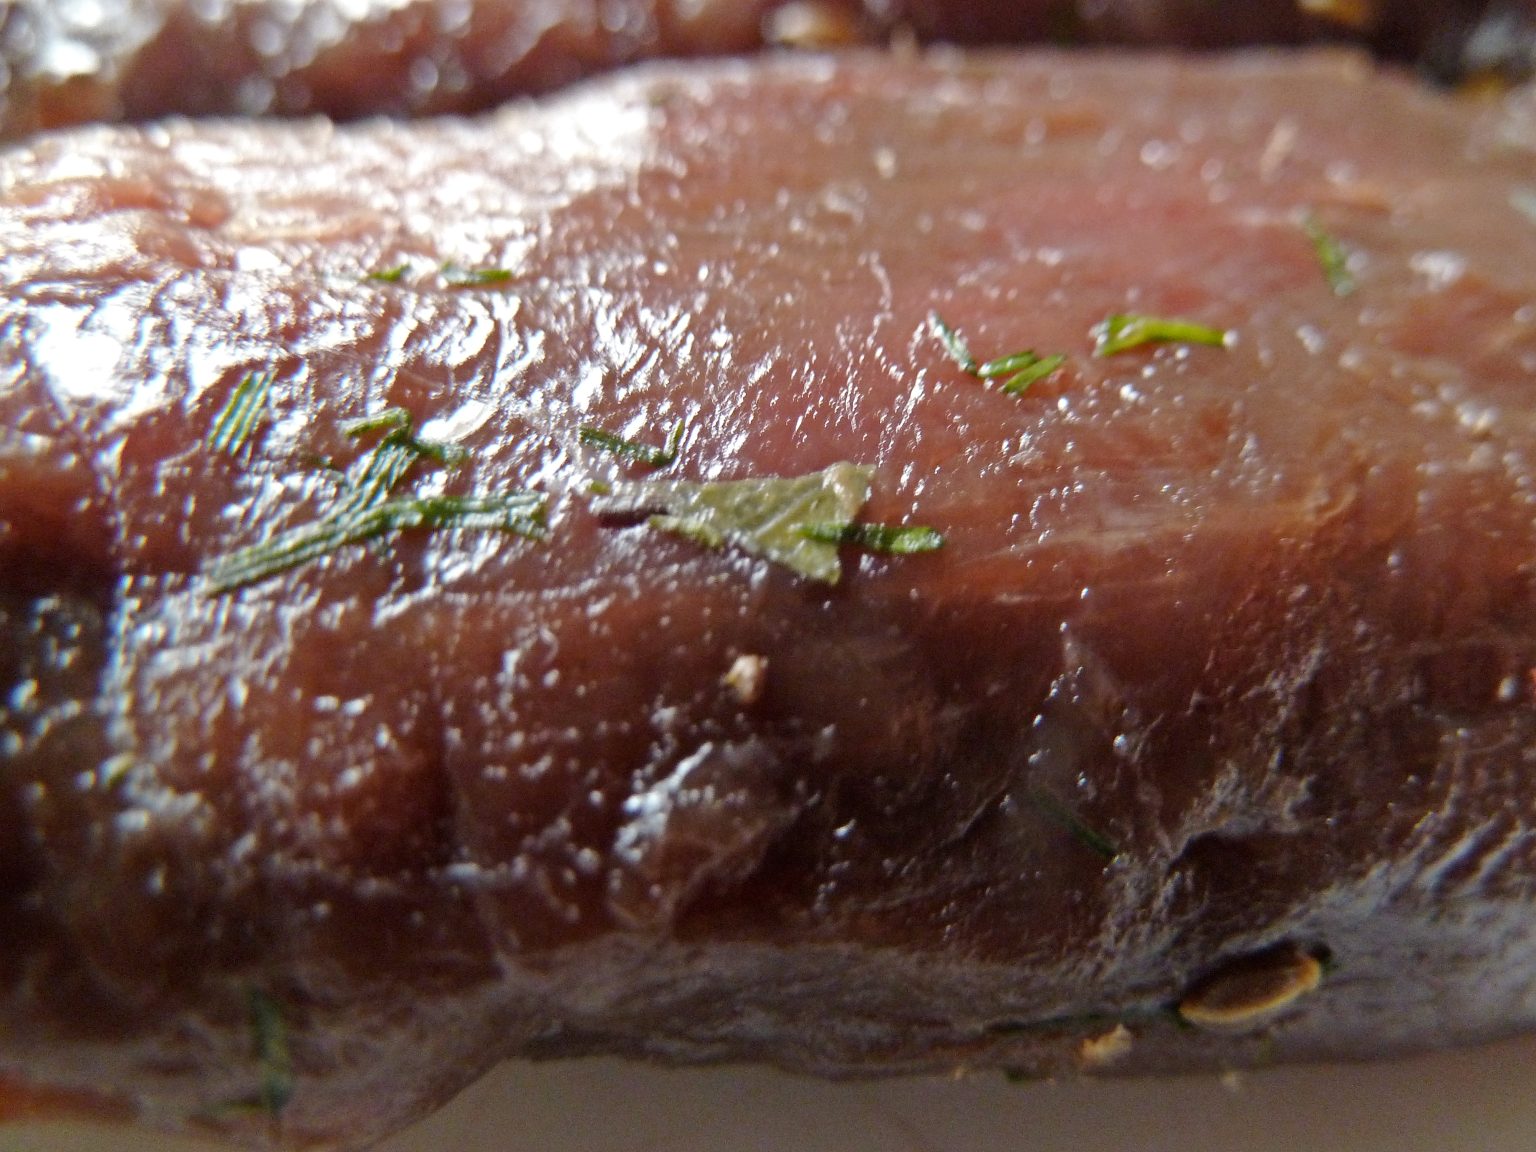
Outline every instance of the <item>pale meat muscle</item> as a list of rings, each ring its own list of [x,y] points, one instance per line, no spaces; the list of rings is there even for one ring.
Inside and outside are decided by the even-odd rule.
[[[517,95],[544,91],[638,59],[742,53],[773,44],[824,47],[901,38],[966,44],[1109,43],[1206,48],[1332,40],[1367,45],[1388,57],[1417,61],[1443,80],[1491,74],[1528,75],[1536,52],[1536,0],[1249,0],[1218,6],[1207,0],[0,0],[0,137],[92,120],[144,120],[170,115],[322,113],[336,118],[484,110]]]
[[[1150,1070],[1394,1052],[1508,1033],[1536,1019],[1536,682],[1536,363],[1533,105],[1456,103],[1337,56],[1209,62],[1040,55],[917,61],[860,56],[654,69],[474,123],[98,128],[11,150],[0,172],[0,1068],[12,1109],[97,1101],[156,1124],[357,1143],[409,1121],[503,1056],[622,1052],[675,1060],[756,1059],[827,1074],[989,1067],[1066,1071],[1115,1028],[1116,1069]],[[902,556],[843,547],[836,584],[762,555],[761,542],[648,525],[647,502],[678,514],[683,484],[811,475],[871,490],[857,520],[941,532],[942,549]],[[441,450],[380,489],[406,499],[543,500],[546,534],[424,526],[336,541],[280,572],[230,568],[240,553],[331,522],[396,409]],[[983,359],[1029,350],[1066,359],[1019,395],[975,378],[936,335],[936,313]],[[1186,339],[1095,356],[1093,327],[1122,312],[1187,322]],[[594,441],[605,434],[664,449],[678,428],[675,462],[629,460]],[[270,372],[270,393],[238,437],[226,417]]]

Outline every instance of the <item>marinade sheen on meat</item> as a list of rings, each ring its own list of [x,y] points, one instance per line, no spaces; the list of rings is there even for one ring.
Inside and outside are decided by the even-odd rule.
[[[748,1058],[831,1075],[996,1067],[1046,1074],[1100,1061],[1140,1072],[1398,1052],[1510,1033],[1536,1021],[1536,227],[1532,97],[1459,103],[1335,56],[1206,61],[1047,55],[900,60],[876,55],[652,69],[472,123],[104,128],[44,139],[0,157],[0,1067],[12,1109],[97,1101],[156,1124],[357,1144],[416,1117],[501,1057],[617,1052],[681,1061]],[[944,547],[901,557],[844,547],[835,584],[752,552],[654,528],[641,513],[679,510],[688,485],[832,471],[866,523],[931,527]],[[325,521],[387,432],[452,446],[396,478],[397,497],[542,497],[544,536],[423,526],[339,544],[280,572],[220,583],[231,557]],[[1095,356],[1094,327],[1128,313],[1212,328],[1218,345],[1174,341]],[[936,336],[935,314],[983,361],[1029,349],[1065,362],[1015,396]],[[243,446],[221,421],[237,391],[272,375]],[[678,428],[674,463],[628,460],[604,436],[664,449]]]
[[[1536,60],[1536,0],[1252,0],[1220,6],[1201,0],[0,0],[0,136],[14,137],[42,128],[96,120],[146,120],[169,115],[321,113],[344,119],[376,114],[437,114],[488,109],[515,95],[541,92],[636,59],[746,52],[771,44],[828,46],[901,37],[957,43],[1108,43],[1208,47],[1346,39],[1395,58],[1416,60],[1445,80],[1492,73],[1528,77]]]

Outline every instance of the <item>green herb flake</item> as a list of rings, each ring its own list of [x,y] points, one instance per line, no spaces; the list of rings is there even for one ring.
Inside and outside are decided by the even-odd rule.
[[[396,498],[368,506],[348,506],[316,522],[289,531],[260,544],[241,549],[222,558],[206,572],[213,592],[226,592],[255,583],[325,557],[346,547],[410,529],[497,530],[535,539],[546,537],[546,497],[528,491],[501,496]]]
[[[929,314],[930,329],[960,370],[980,380],[989,381],[1003,379],[1002,390],[1011,395],[1020,395],[1034,383],[1055,373],[1066,361],[1065,355],[1041,356],[1033,350],[1025,350],[979,363],[975,359],[963,337],[934,311]]]
[[[429,459],[444,467],[456,467],[468,460],[469,452],[461,446],[440,441],[422,439],[411,433],[409,429],[402,429],[391,433],[381,442],[381,446],[399,446],[417,458]]]
[[[1066,805],[1050,793],[1042,789],[1035,789],[1029,792],[1029,800],[1042,815],[1069,833],[1082,844],[1107,860],[1112,861],[1118,857],[1119,851],[1107,837],[1087,825]]]
[[[316,473],[332,477],[344,476],[344,470],[329,458],[315,453],[306,453],[300,457],[298,462],[302,471]]]
[[[394,266],[377,270],[369,273],[365,279],[371,281],[389,283],[399,283],[409,271],[409,264],[402,263]]]
[[[212,450],[238,456],[245,448],[264,415],[276,374],[270,371],[248,373],[235,389],[225,407],[216,418],[207,441]]]
[[[259,1102],[263,1111],[274,1120],[278,1119],[293,1096],[294,1078],[286,1026],[279,1005],[270,997],[258,989],[251,989],[248,999],[253,1052],[260,1070]]]
[[[867,551],[890,555],[909,555],[934,551],[942,548],[945,542],[943,535],[930,527],[918,525],[897,525],[861,523],[816,523],[803,526],[799,531],[808,539],[839,545],[851,545]]]
[[[618,456],[652,468],[664,468],[675,462],[679,455],[683,426],[680,422],[675,424],[664,447],[660,448],[640,442],[626,439],[593,426],[584,425],[579,428],[578,437],[581,443],[598,447]]]
[[[593,500],[593,511],[602,516],[647,515],[649,526],[688,538],[710,548],[733,546],[783,566],[810,579],[835,585],[842,575],[837,542],[810,538],[803,529],[814,524],[851,524],[870,497],[872,468],[840,461],[820,472],[796,477],[776,477],[716,482],[648,481],[614,485],[611,493]]]
[[[373,414],[343,422],[340,427],[343,434],[351,438],[356,438],[380,431],[389,432],[409,428],[412,422],[412,417],[406,409],[398,407],[390,407]]]
[[[1181,343],[1225,347],[1230,336],[1229,332],[1182,319],[1166,318],[1137,314],[1116,314],[1108,317],[1091,331],[1096,341],[1095,356],[1107,357],[1153,343]]]
[[[1334,294],[1341,297],[1350,295],[1356,288],[1355,280],[1349,269],[1349,253],[1340,241],[1322,227],[1315,217],[1309,214],[1302,218],[1302,227],[1312,245],[1320,266]]]
[[[448,286],[459,287],[488,286],[506,283],[513,279],[513,273],[510,269],[498,267],[467,267],[448,262],[441,267],[440,274]]]

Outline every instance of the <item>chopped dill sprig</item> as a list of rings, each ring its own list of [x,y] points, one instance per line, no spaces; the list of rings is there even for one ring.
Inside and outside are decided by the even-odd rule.
[[[225,1121],[232,1115],[261,1115],[267,1119],[270,1139],[275,1143],[280,1140],[282,1115],[294,1095],[295,1080],[287,1027],[281,1008],[274,999],[259,989],[253,987],[246,990],[247,1022],[251,1056],[257,1064],[257,1083],[253,1090],[222,1100],[194,1113],[197,1117],[220,1122]]]
[[[808,539],[839,545],[851,545],[870,552],[892,555],[910,555],[941,549],[945,542],[943,535],[931,527],[919,525],[893,525],[877,523],[834,523],[810,523],[801,527],[800,532]]]
[[[596,446],[618,456],[652,468],[666,468],[678,459],[684,424],[677,422],[667,439],[665,447],[660,448],[640,442],[626,439],[593,426],[584,425],[579,428],[578,437],[581,443]]]
[[[545,535],[546,497],[525,490],[501,496],[446,496],[402,497],[394,495],[412,467],[424,458],[444,467],[454,467],[466,460],[468,453],[458,446],[422,439],[413,434],[411,414],[400,408],[391,408],[342,424],[343,434],[355,438],[380,432],[386,433],[375,449],[343,474],[338,500],[321,518],[219,558],[205,569],[212,593],[228,592],[322,558],[348,546],[411,529],[498,530],[541,540]]]
[[[212,450],[237,455],[243,451],[263,416],[276,374],[269,370],[248,373],[236,387],[225,407],[216,418],[207,441]]]
[[[1083,845],[1109,861],[1115,860],[1120,853],[1109,838],[1085,824],[1069,807],[1047,791],[1036,788],[1027,793],[1030,803],[1044,816],[1068,832]]]
[[[499,497],[436,496],[392,499],[364,507],[346,506],[316,522],[289,531],[263,543],[238,550],[220,559],[207,573],[213,592],[226,592],[258,582],[329,555],[345,547],[409,529],[442,529],[499,530],[539,540],[546,536],[546,499],[542,494],[519,492]]]
[[[1066,357],[1060,354],[1041,357],[1032,350],[1025,350],[1016,354],[985,362],[977,368],[975,375],[984,380],[991,380],[1006,376],[1001,387],[1004,392],[1014,395],[1022,394],[1035,382],[1051,375],[1064,364]]]
[[[1106,357],[1153,343],[1180,343],[1225,347],[1231,334],[1227,331],[1176,318],[1165,318],[1139,314],[1116,314],[1108,317],[1091,331],[1096,341],[1095,356]]]
[[[248,998],[253,1053],[258,1062],[260,1078],[257,1100],[262,1110],[276,1122],[293,1096],[294,1078],[286,1025],[279,1005],[261,990],[251,988]]]
[[[376,270],[367,274],[366,279],[370,281],[389,283],[399,283],[409,271],[409,264],[403,263],[394,266]]]
[[[950,357],[962,371],[972,375],[976,374],[978,365],[962,336],[956,330],[946,323],[936,311],[931,311],[928,318],[932,331]]]
[[[1302,217],[1301,226],[1311,243],[1319,264],[1334,294],[1341,297],[1350,295],[1356,289],[1356,283],[1349,267],[1349,253],[1340,241],[1324,229],[1314,216],[1309,213]]]
[[[1001,389],[1012,396],[1022,394],[1034,383],[1053,374],[1065,363],[1066,357],[1059,354],[1042,357],[1033,350],[1028,349],[978,363],[961,334],[942,319],[937,312],[929,312],[930,328],[949,356],[962,371],[981,381],[1002,380]]]
[[[463,287],[486,286],[505,283],[513,279],[513,273],[510,269],[492,266],[478,267],[466,267],[450,262],[441,266],[440,273],[443,280],[451,287]]]
[[[423,457],[408,444],[395,441],[393,433],[363,460],[355,475],[348,473],[345,484],[344,507],[353,510],[363,509],[379,503],[393,493],[408,471]]]
[[[412,418],[404,408],[387,408],[375,414],[345,422],[341,428],[345,435],[355,439],[381,430],[387,434],[357,471],[355,478],[349,479],[347,505],[356,508],[367,507],[390,495],[417,460],[428,459],[444,467],[456,467],[468,458],[468,452],[459,446],[417,438],[411,428]]]
[[[443,442],[417,438],[412,430],[412,417],[404,408],[392,407],[372,415],[345,422],[342,426],[343,434],[355,439],[379,431],[388,433],[381,445],[401,445],[416,455],[430,459],[444,466],[456,466],[468,458],[468,452],[461,447]]]

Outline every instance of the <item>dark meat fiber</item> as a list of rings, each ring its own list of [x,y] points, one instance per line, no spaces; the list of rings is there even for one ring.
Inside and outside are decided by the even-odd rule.
[[[915,61],[859,56],[651,70],[476,123],[106,128],[43,140],[0,161],[0,1069],[12,1108],[98,1104],[156,1124],[357,1144],[416,1117],[503,1056],[620,1052],[680,1061],[750,1058],[831,1075],[996,1066],[1043,1074],[1099,1063],[1145,1071],[1391,1053],[1496,1036],[1536,1023],[1536,151],[1536,105],[1453,102],[1339,57],[1188,62],[1044,55]],[[831,471],[851,497],[800,522],[930,526],[943,548],[901,556],[844,546],[836,584],[764,555],[762,539],[646,523],[732,489],[679,487]],[[237,568],[238,552],[333,526],[387,437],[409,470],[378,486],[399,512],[533,493],[547,533],[375,522],[276,572]],[[1017,396],[968,374],[933,333],[935,311],[984,359],[1029,349],[1066,360]],[[1117,312],[1189,321],[1197,338],[1095,356],[1091,329]],[[663,450],[677,429],[676,462],[634,460],[596,443],[604,433]],[[271,378],[244,436],[220,418]]]
[[[1210,47],[1347,39],[1393,58],[1417,61],[1443,80],[1490,73],[1527,75],[1536,59],[1536,0],[1249,0],[1217,5],[1210,0],[0,0],[0,137],[89,120],[143,120],[178,114],[423,114],[487,110],[515,95],[549,90],[573,79],[642,58],[744,52],[769,44],[833,45],[903,36],[958,43],[1108,43]]]

